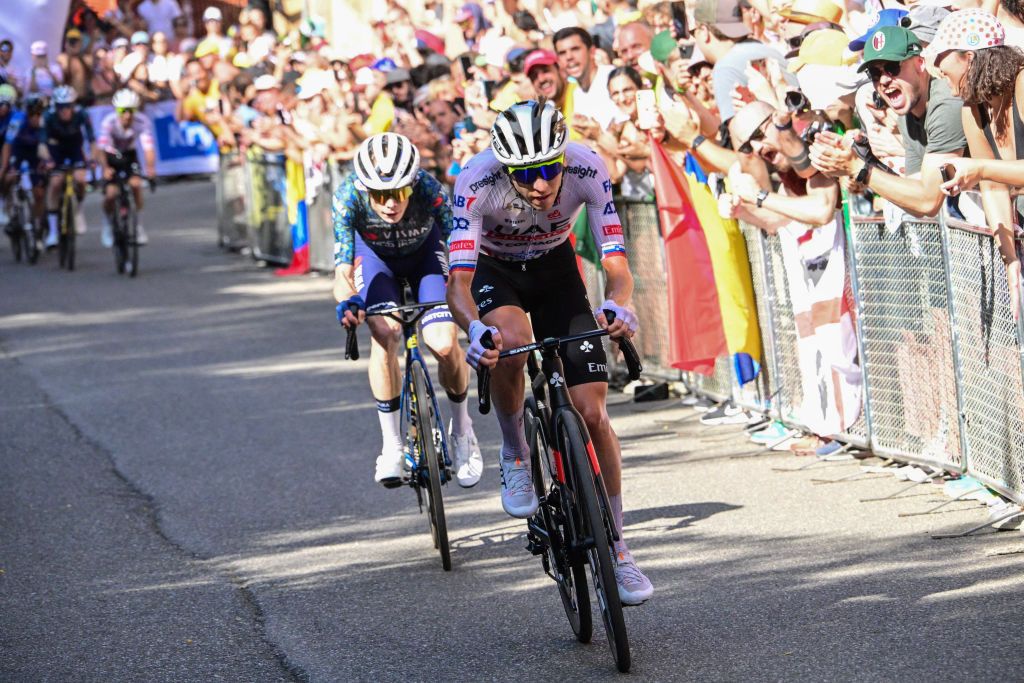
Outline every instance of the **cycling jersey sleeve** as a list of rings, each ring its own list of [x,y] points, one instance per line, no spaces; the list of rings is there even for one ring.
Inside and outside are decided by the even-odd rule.
[[[87,142],[92,146],[95,142],[95,137],[94,130],[91,119],[84,110],[79,110],[78,113],[80,126]]]
[[[612,185],[606,167],[600,158],[593,152],[588,153],[594,154],[593,167],[597,172],[596,177],[586,183],[586,193],[585,198],[590,228],[596,245],[600,247],[602,260],[616,256],[626,256],[622,226],[612,196]]]
[[[144,151],[148,152],[155,149],[155,140],[153,123],[149,117],[140,113],[136,113],[133,123],[136,127],[138,139]]]
[[[434,220],[442,235],[443,239],[447,242],[452,231],[452,213],[449,200],[440,183],[432,175],[420,169],[417,185],[423,188],[425,197],[429,204]]]
[[[449,272],[462,271],[475,272],[479,252],[482,227],[482,207],[474,191],[478,174],[470,163],[457,176],[452,199],[452,211],[451,230],[449,238]],[[490,185],[484,185],[485,192]]]
[[[25,120],[25,115],[21,112],[16,112],[12,117],[8,125],[5,138],[5,142],[13,145]]]
[[[105,152],[110,153],[115,153],[112,142],[112,130],[114,122],[116,119],[116,114],[109,114],[103,118],[101,122],[99,135],[97,141],[97,146]]]
[[[332,202],[332,215],[335,243],[334,247],[335,267],[343,265],[352,265],[354,261],[354,221],[356,209],[355,204],[356,198],[353,178],[355,174],[350,174],[342,183],[334,195]]]

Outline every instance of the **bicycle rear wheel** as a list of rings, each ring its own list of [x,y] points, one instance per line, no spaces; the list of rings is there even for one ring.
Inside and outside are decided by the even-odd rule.
[[[578,532],[582,532],[587,540],[586,554],[591,573],[592,584],[600,607],[608,641],[618,670],[624,673],[629,671],[631,664],[630,648],[615,576],[612,551],[611,534],[599,502],[596,483],[591,463],[591,445],[578,419],[560,419],[557,427],[559,438],[566,460],[567,477],[571,471],[571,488],[576,494],[577,498],[575,506],[579,523]]]
[[[32,213],[31,207],[26,204],[22,203],[18,206],[19,220],[21,227],[22,250],[23,254],[30,265],[36,264],[38,260],[40,252],[38,238],[37,222]]]
[[[132,278],[136,277],[138,273],[139,255],[138,233],[137,228],[138,215],[134,207],[130,205],[129,209],[127,226],[128,230],[127,246],[128,250],[126,268]]]
[[[128,257],[128,251],[127,208],[119,201],[112,217],[113,245],[113,250],[117,272],[120,274],[125,274]]]
[[[586,643],[591,640],[593,629],[591,609],[585,568],[581,558],[570,556],[567,540],[574,536],[568,525],[571,517],[565,513],[567,489],[559,485],[547,490],[545,480],[557,482],[553,469],[550,450],[541,428],[541,417],[532,396],[526,400],[525,414],[526,428],[531,452],[532,468],[535,490],[542,503],[537,512],[547,534],[547,553],[549,569],[557,585],[562,604],[571,627],[579,642]]]
[[[8,223],[5,229],[8,235],[13,255],[16,262],[21,262],[23,253],[23,234],[24,230],[17,214],[19,207],[14,207]]]
[[[412,368],[414,399],[416,414],[417,436],[420,446],[420,457],[419,468],[421,475],[425,472],[426,476],[427,506],[428,518],[435,547],[439,551],[444,571],[451,571],[451,560],[441,488],[444,467],[443,456],[435,441],[437,435],[442,434],[440,419],[434,408],[434,403],[427,389],[428,385],[423,365],[415,361]]]

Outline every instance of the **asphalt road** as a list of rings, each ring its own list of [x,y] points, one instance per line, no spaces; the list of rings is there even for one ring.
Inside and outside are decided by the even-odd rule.
[[[444,574],[410,490],[386,491],[371,481],[379,437],[362,362],[345,362],[326,277],[279,280],[247,259],[215,247],[213,188],[208,182],[161,187],[145,215],[150,238],[137,280],[116,276],[111,255],[99,246],[97,200],[89,198],[90,233],[81,239],[77,272],[60,272],[52,254],[35,268],[14,265],[6,243],[0,255],[0,680],[455,681],[618,680],[599,626],[592,645],[573,640],[554,587],[524,548],[524,524],[502,514],[498,494],[496,422],[476,416],[488,468],[478,488],[446,490],[455,571]],[[957,503],[941,514],[905,517],[943,499],[936,486],[922,486],[884,503],[859,500],[899,491],[900,484],[881,474],[830,485],[811,481],[854,474],[858,464],[840,463],[787,472],[807,462],[789,455],[759,454],[736,427],[701,427],[691,412],[667,403],[612,406],[616,427],[624,437],[626,525],[635,554],[657,587],[653,601],[626,613],[634,654],[633,679],[647,681],[1019,680],[1024,669],[1024,535],[1011,531],[952,541],[932,541],[928,532],[965,528],[985,518],[974,503]]]

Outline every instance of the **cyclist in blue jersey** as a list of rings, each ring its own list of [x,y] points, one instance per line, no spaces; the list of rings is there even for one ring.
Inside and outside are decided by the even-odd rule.
[[[383,446],[376,463],[375,480],[388,488],[402,485],[404,457],[400,432],[400,380],[398,353],[403,336],[399,324],[383,316],[366,317],[365,313],[401,305],[401,280],[407,281],[417,302],[444,301],[448,267],[445,243],[451,231],[452,218],[448,200],[437,180],[419,168],[419,152],[409,139],[393,132],[371,136],[362,143],[353,162],[354,170],[337,190],[333,200],[336,269],[334,291],[339,322],[346,327],[367,323],[372,336],[369,377],[382,432]],[[482,459],[468,411],[467,393],[470,373],[457,337],[458,330],[446,305],[431,309],[422,319],[422,340],[439,362],[439,382],[448,395],[452,416],[449,432],[454,444],[456,479],[460,486],[473,487],[482,475]],[[360,310],[357,316],[351,312],[352,303]]]
[[[0,85],[0,141],[4,140],[7,128],[13,117],[14,113],[14,108],[17,98],[17,91],[9,84],[4,83]],[[5,194],[0,191],[0,221],[6,228],[7,224],[7,217],[5,211]],[[0,189],[3,189],[3,178],[0,174]]]
[[[91,122],[85,110],[76,104],[79,95],[72,86],[58,86],[52,94],[53,109],[45,116],[45,125],[47,144],[52,161],[58,168],[73,167],[74,190],[76,195],[75,228],[77,233],[82,234],[86,228],[82,208],[87,179],[85,142],[95,146],[95,138]],[[58,218],[62,199],[63,173],[56,172],[51,174],[49,182],[48,202],[49,206],[48,219],[49,231],[46,240],[46,247],[56,246],[58,242]]]
[[[7,126],[3,148],[0,152],[0,196],[9,197],[11,188],[19,181],[20,171],[23,165],[28,166],[33,196],[33,217],[37,220],[41,220],[45,211],[45,196],[46,178],[44,164],[49,162],[49,153],[46,147],[43,120],[45,103],[41,97],[31,93],[24,101],[24,110],[14,112]]]

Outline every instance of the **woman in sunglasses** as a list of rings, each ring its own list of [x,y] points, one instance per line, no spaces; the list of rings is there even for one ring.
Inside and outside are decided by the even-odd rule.
[[[629,304],[633,288],[620,222],[611,194],[612,184],[602,159],[585,145],[569,142],[566,119],[550,102],[525,101],[500,112],[491,130],[491,146],[470,159],[457,177],[454,193],[448,301],[456,320],[470,334],[469,363],[492,368],[492,399],[503,437],[501,456],[502,503],[507,514],[528,519],[538,508],[523,428],[524,354],[497,361],[498,350],[529,343],[532,338],[558,337],[594,329],[596,323],[607,327],[612,337],[633,336],[638,321]],[[592,438],[605,478],[618,532],[622,532],[621,451],[606,411],[607,361],[601,345],[570,345],[562,351],[566,384]],[[594,241],[601,251],[606,280],[605,299],[595,319],[569,237],[579,213],[585,209]],[[616,573],[620,597],[626,604],[641,604],[654,592],[650,582],[637,567],[624,541],[616,543]],[[497,350],[485,350],[480,338],[490,330]],[[609,326],[602,311],[613,310],[616,320]]]
[[[402,485],[404,460],[400,431],[400,388],[398,356],[402,338],[399,324],[383,316],[366,317],[364,312],[401,305],[402,280],[408,281],[419,303],[444,300],[447,269],[445,242],[452,230],[451,208],[439,182],[420,168],[420,152],[406,136],[388,132],[371,136],[362,142],[353,161],[354,170],[334,194],[333,211],[336,268],[334,290],[339,321],[345,328],[367,322],[372,336],[369,376],[382,432],[383,446],[376,463],[375,481],[389,488]],[[457,330],[446,305],[432,309],[422,319],[422,340],[438,360],[440,383],[448,395],[452,417],[451,434],[455,447],[456,478],[460,486],[473,487],[482,475],[482,460],[468,411],[467,395],[469,374],[457,336]],[[353,304],[360,310],[355,316],[349,308]]]

